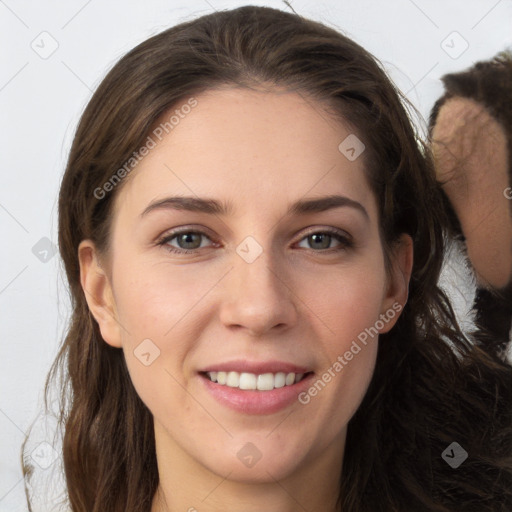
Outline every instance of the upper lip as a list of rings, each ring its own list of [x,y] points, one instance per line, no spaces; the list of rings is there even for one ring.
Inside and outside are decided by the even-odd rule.
[[[294,373],[298,374],[303,373],[307,373],[311,370],[306,367],[287,362],[277,360],[260,362],[244,360],[235,360],[231,361],[213,364],[199,371],[205,372],[220,371],[226,372],[233,371],[240,373],[252,373],[257,375],[261,374],[282,372],[287,373]]]

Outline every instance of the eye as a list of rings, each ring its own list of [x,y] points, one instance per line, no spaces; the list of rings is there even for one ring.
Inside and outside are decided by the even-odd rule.
[[[204,232],[193,230],[182,230],[184,231],[170,233],[162,238],[156,243],[160,246],[165,246],[170,252],[186,254],[192,253],[208,245],[203,243],[205,239],[211,241],[211,240]]]
[[[340,250],[344,250],[353,246],[352,240],[347,236],[336,230],[324,230],[310,233],[299,242],[299,247],[315,249],[315,250],[324,251],[332,250],[336,251]],[[303,243],[309,244],[309,247],[304,247]],[[333,241],[337,245],[332,245]]]
[[[167,234],[160,239],[157,243],[158,246],[163,246],[170,252],[178,254],[192,254],[197,253],[199,249],[210,246],[215,245],[211,239],[203,231],[187,229],[188,230],[175,231]],[[354,246],[350,236],[340,231],[332,229],[325,229],[309,233],[299,241],[298,246],[307,249],[312,249],[316,252],[328,252],[345,250]],[[309,246],[303,244],[308,244]]]

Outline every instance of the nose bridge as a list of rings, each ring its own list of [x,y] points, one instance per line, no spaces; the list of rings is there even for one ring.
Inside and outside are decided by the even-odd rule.
[[[278,295],[284,295],[283,284],[277,277],[278,273],[277,265],[269,249],[261,253],[254,261],[248,261],[239,256],[238,261],[236,261],[234,270],[238,283],[240,291],[244,296],[246,292],[253,297],[253,300],[257,300],[258,296],[271,300]]]
[[[225,325],[235,325],[243,327],[254,333],[262,333],[277,326],[290,325],[296,321],[296,309],[290,289],[286,284],[285,274],[277,261],[270,248],[264,248],[249,236],[237,248],[227,285],[228,289],[221,310],[221,318]]]

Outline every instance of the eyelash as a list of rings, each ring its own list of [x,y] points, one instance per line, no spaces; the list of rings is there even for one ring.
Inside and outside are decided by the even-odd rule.
[[[310,249],[314,252],[327,253],[343,251],[354,247],[353,241],[348,237],[344,235],[339,231],[334,229],[323,229],[309,232],[299,240],[299,243],[310,236],[321,234],[331,236],[337,240],[340,245],[336,247],[318,250]],[[196,254],[200,248],[192,249],[183,249],[167,245],[170,241],[183,234],[194,234],[204,236],[213,242],[207,234],[199,230],[183,229],[184,230],[175,231],[168,234],[156,241],[158,246],[164,246],[169,252],[179,254]]]

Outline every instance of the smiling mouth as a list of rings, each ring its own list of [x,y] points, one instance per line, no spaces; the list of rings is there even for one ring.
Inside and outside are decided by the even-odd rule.
[[[301,381],[314,372],[300,373],[291,372],[287,373],[283,372],[258,374],[232,371],[211,371],[209,372],[201,372],[202,376],[219,385],[233,388],[237,388],[241,390],[264,391],[268,391],[293,385]]]

